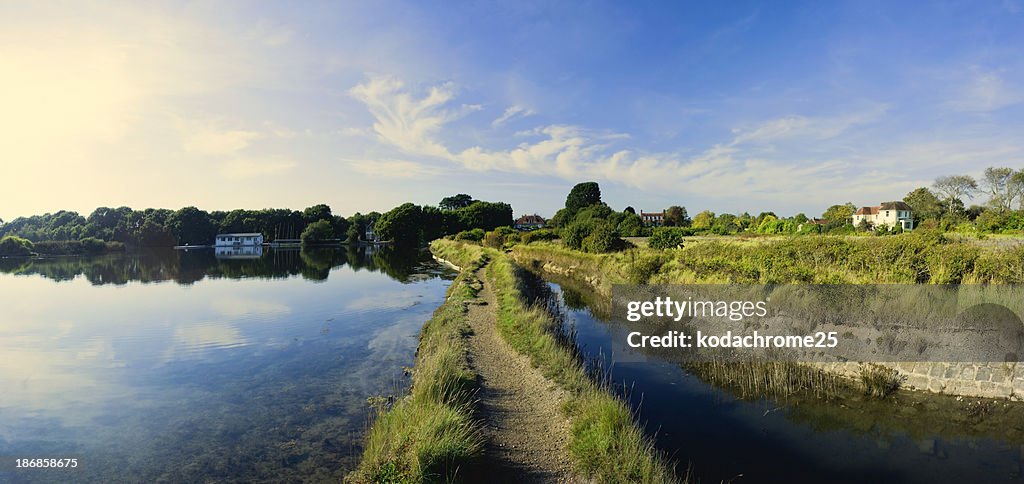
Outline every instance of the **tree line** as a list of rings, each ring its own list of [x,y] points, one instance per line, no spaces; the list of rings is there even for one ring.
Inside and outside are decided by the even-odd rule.
[[[129,247],[170,247],[178,245],[210,245],[217,233],[261,233],[265,240],[298,239],[307,244],[329,241],[355,243],[367,241],[367,230],[372,227],[378,238],[401,245],[422,244],[439,237],[474,228],[491,229],[512,224],[512,208],[508,203],[479,201],[466,194],[460,194],[442,200],[438,207],[405,203],[385,213],[371,212],[367,214],[356,213],[347,218],[334,214],[328,204],[318,204],[302,210],[278,209],[215,211],[208,212],[191,206],[177,210],[155,209],[136,210],[129,207],[99,207],[86,217],[71,210],[17,218],[6,223],[0,222],[0,239],[6,238],[4,255],[27,255],[36,245],[67,248],[73,246],[76,253],[83,245],[88,249],[97,247],[95,243],[114,243]]]

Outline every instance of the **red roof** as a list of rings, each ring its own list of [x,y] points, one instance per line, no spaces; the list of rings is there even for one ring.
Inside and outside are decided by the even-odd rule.
[[[532,215],[526,215],[522,216],[515,221],[515,225],[521,225],[538,224],[543,225],[546,220],[538,215],[534,214]]]

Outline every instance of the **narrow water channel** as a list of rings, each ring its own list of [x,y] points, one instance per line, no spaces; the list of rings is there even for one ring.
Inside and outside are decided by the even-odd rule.
[[[1005,409],[1006,402],[986,402],[986,411],[965,411],[967,404],[952,397],[901,392],[885,401],[878,401],[856,394],[828,402],[813,398],[793,398],[782,402],[764,398],[741,399],[726,389],[713,386],[672,363],[652,359],[639,363],[614,363],[608,320],[597,296],[571,281],[545,275],[548,280],[534,282],[546,285],[566,324],[574,328],[576,340],[586,358],[605,367],[619,391],[624,393],[662,450],[675,459],[684,473],[688,465],[699,482],[1023,482],[1024,424],[1019,408]]]

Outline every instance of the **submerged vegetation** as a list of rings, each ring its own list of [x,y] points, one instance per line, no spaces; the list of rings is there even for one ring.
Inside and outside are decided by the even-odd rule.
[[[569,397],[564,410],[571,424],[570,454],[579,472],[597,482],[673,482],[675,478],[672,467],[655,448],[651,439],[644,434],[628,405],[590,375],[575,351],[560,342],[558,323],[543,307],[527,305],[519,267],[499,252],[468,244],[448,241],[436,241],[430,248],[440,257],[464,266],[486,252],[493,258],[486,271],[498,299],[498,331],[513,348],[529,357],[531,361],[543,374],[568,392]]]
[[[466,318],[467,304],[475,298],[479,287],[470,271],[463,271],[450,287],[446,302],[440,306],[422,329],[415,366],[412,370],[411,393],[389,406],[387,400],[372,399],[375,419],[367,437],[365,449],[360,466],[346,478],[350,482],[446,482],[458,477],[460,469],[481,454],[483,443],[478,424],[473,418],[476,377],[469,365],[466,337],[470,330]]]

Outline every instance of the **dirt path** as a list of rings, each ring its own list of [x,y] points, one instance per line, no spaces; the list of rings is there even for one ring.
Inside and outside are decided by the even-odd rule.
[[[470,305],[468,317],[473,333],[469,340],[471,364],[482,379],[479,393],[481,416],[484,420],[487,443],[485,454],[487,461],[500,465],[504,469],[494,469],[488,476],[489,482],[581,482],[573,474],[567,451],[569,439],[569,422],[560,410],[567,394],[530,365],[529,359],[512,348],[502,339],[496,327],[496,302],[494,294],[485,280],[482,268],[475,275],[484,283],[478,297],[483,304]]]

